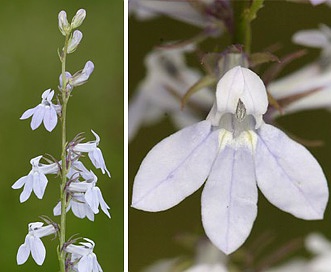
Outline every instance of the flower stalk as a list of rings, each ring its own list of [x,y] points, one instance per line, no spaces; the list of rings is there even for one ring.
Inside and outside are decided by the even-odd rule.
[[[66,187],[68,167],[67,163],[66,148],[67,143],[66,136],[66,113],[67,105],[69,98],[68,92],[66,88],[67,81],[65,72],[66,70],[66,58],[69,38],[70,34],[66,34],[65,43],[60,60],[61,58],[62,74],[61,72],[62,80],[62,84],[61,88],[62,98],[61,130],[62,143],[61,162],[62,162],[61,169],[61,177],[62,177],[60,189],[61,212],[60,227],[60,236],[59,234],[60,245],[58,254],[60,269],[61,272],[65,272],[65,251],[62,249],[65,243],[66,235],[66,210],[67,206]]]

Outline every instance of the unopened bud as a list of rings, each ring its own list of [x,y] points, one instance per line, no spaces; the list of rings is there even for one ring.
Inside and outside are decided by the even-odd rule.
[[[72,29],[76,28],[80,26],[84,20],[86,16],[86,11],[83,9],[79,9],[76,14],[73,18],[71,24]]]
[[[83,36],[82,32],[78,30],[75,30],[69,41],[67,49],[67,53],[71,53],[75,51],[79,44]]]
[[[64,36],[65,36],[70,33],[71,28],[69,22],[68,24],[67,16],[66,12],[62,10],[58,15],[58,25],[59,29]]]
[[[94,69],[94,65],[92,61],[88,61],[85,65],[83,70],[76,73],[70,78],[69,79],[69,84],[72,86],[79,86],[85,83],[86,83]]]

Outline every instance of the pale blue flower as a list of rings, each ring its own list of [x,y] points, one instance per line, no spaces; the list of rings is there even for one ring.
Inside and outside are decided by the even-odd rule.
[[[82,85],[87,82],[94,69],[94,65],[92,61],[87,61],[83,69],[83,70],[80,71],[76,73],[71,77],[68,78],[69,82],[70,85],[76,87],[74,86],[78,86]]]
[[[101,272],[103,271],[97,260],[97,257],[93,250],[95,246],[95,243],[91,240],[87,238],[83,239],[87,242],[80,242],[80,245],[74,245],[72,244],[68,245],[65,249],[66,252],[71,253],[71,263],[75,263],[73,267],[75,271],[82,272]]]
[[[250,233],[257,214],[258,187],[268,200],[277,207],[299,218],[310,220],[322,219],[328,199],[328,189],[326,179],[320,165],[306,148],[292,140],[276,127],[264,123],[263,118],[268,106],[267,94],[262,80],[251,70],[237,66],[227,72],[217,84],[216,102],[206,120],[181,130],[160,142],[145,157],[135,178],[133,190],[132,206],[138,209],[155,212],[171,208],[196,191],[207,180],[202,193],[202,221],[206,234],[214,244],[226,254],[230,254],[243,244]]]
[[[34,130],[40,126],[43,121],[45,127],[48,131],[52,131],[55,127],[57,123],[58,119],[57,117],[57,113],[60,109],[58,105],[54,105],[51,101],[54,95],[54,91],[50,89],[47,89],[42,95],[42,101],[40,104],[33,108],[26,110],[20,118],[21,120],[26,119],[32,116],[31,125],[32,130]]]
[[[110,178],[110,173],[106,167],[104,159],[101,150],[96,146],[98,146],[100,142],[100,138],[92,129],[91,131],[94,135],[96,138],[96,140],[85,143],[81,143],[77,144],[73,147],[73,151],[76,152],[84,152],[88,153],[88,155],[91,161],[96,168],[101,170],[103,174],[106,172]]]
[[[56,174],[59,170],[58,163],[48,164],[44,164],[40,163],[41,155],[30,160],[30,164],[32,165],[32,169],[29,174],[17,180],[12,186],[13,189],[19,189],[24,186],[24,188],[20,196],[20,203],[25,202],[30,196],[33,190],[35,194],[40,200],[43,197],[48,181],[45,174]]]
[[[17,254],[17,264],[20,265],[26,262],[30,254],[30,253],[35,261],[38,265],[42,265],[45,259],[46,251],[44,246],[40,238],[56,233],[56,230],[53,225],[43,226],[43,222],[36,222],[28,224],[28,233],[23,244],[19,248]]]

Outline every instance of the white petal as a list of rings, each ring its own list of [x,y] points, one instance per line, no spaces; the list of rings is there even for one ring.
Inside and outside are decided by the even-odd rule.
[[[20,118],[22,120],[26,119],[30,117],[34,114],[36,106],[35,108],[32,108],[25,111]]]
[[[138,89],[131,99],[130,98],[128,109],[128,138],[130,142],[133,138],[134,138],[144,121],[144,117],[146,109],[146,105],[149,103],[146,103],[146,99],[143,93]]]
[[[30,249],[28,241],[28,237],[26,237],[25,240],[24,244],[21,245],[18,250],[16,260],[17,258],[17,264],[20,265],[26,262],[30,254]]]
[[[42,199],[43,196],[47,185],[48,181],[46,177],[43,173],[33,174],[33,188],[34,192],[39,199]]]
[[[45,107],[41,105],[38,105],[35,109],[31,122],[31,126],[32,130],[34,130],[39,127],[43,120],[45,111]]]
[[[299,218],[310,220],[317,219],[322,219],[328,199],[328,189],[326,179],[320,166],[308,150],[288,137],[280,130],[270,125],[264,124],[258,131],[258,140],[256,152],[256,168],[257,182],[260,189],[269,201],[280,209],[290,213]]]
[[[207,177],[217,152],[218,144],[218,131],[213,132],[209,121],[203,121],[194,125],[181,130],[174,134],[166,138],[154,147],[147,155],[143,161],[135,178],[133,190],[132,206],[136,208],[148,211],[159,211],[168,209],[177,204],[194,192],[201,186]]]
[[[246,114],[250,114],[254,116],[256,120],[256,128],[260,127],[262,120],[262,115],[267,111],[268,102],[266,90],[264,84],[257,74],[246,68],[236,66],[228,71],[220,80],[217,85],[216,95],[218,111],[222,113],[230,113],[234,114],[236,111],[239,99],[242,101],[246,109]]]
[[[241,147],[236,150],[230,147],[225,147],[225,149],[218,155],[202,193],[202,220],[205,231],[210,240],[220,249],[225,253],[230,254],[242,245],[248,237],[257,214],[257,188],[255,178],[253,156],[247,147]]]
[[[46,253],[45,247],[44,246],[40,238],[36,237],[31,237],[30,242],[31,254],[33,258],[38,265],[42,265],[45,259]]]
[[[305,240],[305,247],[312,253],[317,255],[322,254],[329,252],[331,253],[331,244],[323,235],[316,233],[311,233],[313,234],[309,234],[307,238]]]
[[[22,203],[26,201],[30,196],[33,188],[33,179],[32,175],[29,174],[27,177],[27,179],[25,185],[21,194],[20,195],[20,202]]]
[[[304,30],[298,32],[294,34],[292,39],[294,43],[295,43],[306,46],[317,48],[322,48],[330,45],[330,43],[326,35],[324,35],[322,31],[316,30]]]
[[[107,204],[103,198],[101,191],[97,186],[95,189],[97,191],[98,197],[102,211],[110,218],[110,213],[109,215],[108,209],[110,209],[110,208]]]
[[[55,127],[57,123],[57,115],[56,111],[53,106],[51,106],[45,110],[45,114],[43,120],[44,125],[47,130],[51,132]]]
[[[62,215],[61,214],[61,202],[58,202],[56,206],[53,208],[53,212],[54,216]]]
[[[99,201],[97,191],[92,188],[91,189],[86,191],[85,195],[85,199],[88,204],[94,213],[97,213],[98,211]]]
[[[24,176],[22,177],[15,182],[12,186],[13,189],[18,189],[22,187],[26,182],[28,180],[28,176]]]
[[[81,272],[90,272],[92,271],[95,272],[92,270],[93,264],[90,259],[89,254],[84,256],[83,256],[78,263],[78,271]]]

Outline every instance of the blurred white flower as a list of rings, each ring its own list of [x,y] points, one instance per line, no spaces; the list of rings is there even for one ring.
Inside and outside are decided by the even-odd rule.
[[[281,102],[282,109],[284,114],[305,110],[324,108],[331,109],[331,29],[325,25],[321,25],[319,30],[308,30],[300,31],[293,36],[293,41],[302,45],[312,47],[321,48],[321,56],[319,60],[305,66],[297,71],[290,74],[280,79],[278,79],[270,83],[267,88],[269,93],[277,100]]]
[[[194,123],[201,119],[200,112],[204,111],[208,112],[214,100],[214,95],[206,89],[201,90],[192,96],[190,100],[194,106],[187,105],[181,111],[181,99],[188,89],[200,79],[201,74],[187,66],[185,61],[184,54],[193,50],[193,46],[188,46],[184,48],[166,49],[155,50],[147,55],[145,59],[145,65],[147,70],[147,74],[145,78],[139,85],[132,97],[129,103],[129,110],[128,114],[129,118],[129,140],[132,140],[142,125],[150,125],[160,120],[165,114],[169,114],[172,120],[178,128],[181,128]]]
[[[52,131],[55,127],[57,123],[58,119],[57,118],[57,113],[60,109],[60,105],[54,105],[51,101],[54,95],[54,91],[50,89],[47,90],[42,93],[42,101],[40,104],[33,108],[26,110],[20,118],[21,120],[26,119],[32,116],[31,125],[32,130],[34,130],[39,127],[42,122],[43,122],[45,127],[48,131]]]
[[[17,254],[17,264],[20,265],[26,262],[30,254],[30,253],[35,261],[38,265],[42,265],[45,259],[46,251],[44,246],[40,238],[56,233],[56,230],[53,225],[43,226],[43,222],[36,222],[28,224],[28,233],[23,244],[19,248]]]
[[[32,165],[32,169],[29,174],[17,180],[12,186],[13,189],[19,189],[24,186],[24,188],[20,196],[20,203],[25,202],[30,196],[33,189],[36,196],[40,199],[43,197],[48,181],[45,175],[48,174],[55,174],[59,172],[59,168],[57,163],[49,164],[44,164],[40,163],[42,156],[37,157],[30,160],[30,164]]]
[[[280,129],[264,123],[263,118],[268,106],[267,94],[262,80],[251,70],[237,66],[227,72],[218,83],[216,93],[216,101],[207,119],[179,131],[160,142],[149,152],[141,164],[134,181],[132,201],[132,206],[138,209],[155,212],[171,208],[200,188],[207,178],[202,194],[202,221],[206,234],[215,245],[226,254],[232,253],[244,243],[250,233],[257,214],[258,187],[269,201],[280,209],[300,218],[308,220],[322,219],[328,198],[328,189],[326,179],[319,164],[307,149],[290,139]]]

